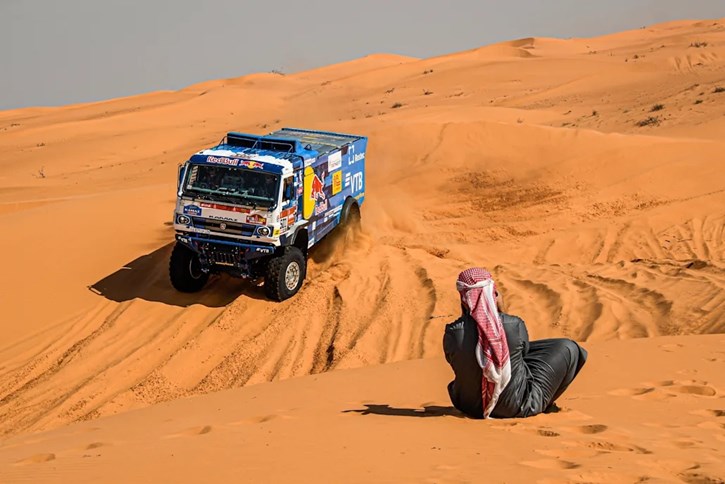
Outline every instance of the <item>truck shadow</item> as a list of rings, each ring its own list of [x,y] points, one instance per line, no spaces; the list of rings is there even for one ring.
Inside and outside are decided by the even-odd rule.
[[[129,301],[137,298],[149,301],[184,307],[199,304],[209,307],[224,307],[239,297],[246,296],[255,299],[266,300],[263,288],[247,281],[223,275],[212,276],[206,286],[199,293],[180,293],[171,286],[168,274],[168,264],[174,241],[159,249],[134,260],[87,288],[93,292],[113,301],[120,302]]]
[[[142,256],[126,264],[120,269],[88,287],[89,290],[110,300],[118,302],[130,301],[137,298],[149,301],[184,307],[199,304],[209,307],[223,307],[242,296],[260,300],[268,300],[261,285],[250,281],[236,278],[223,274],[211,276],[206,286],[199,293],[182,293],[174,289],[169,281],[168,266],[171,253],[175,242],[172,242],[148,254]],[[333,231],[310,250],[309,258],[316,263],[324,265],[334,260],[342,244],[354,242],[353,235],[345,231]]]

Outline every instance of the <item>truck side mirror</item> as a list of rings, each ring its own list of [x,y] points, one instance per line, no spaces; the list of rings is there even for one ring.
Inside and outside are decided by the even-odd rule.
[[[179,163],[177,173],[177,192],[180,191],[182,183],[183,171],[184,165]]]

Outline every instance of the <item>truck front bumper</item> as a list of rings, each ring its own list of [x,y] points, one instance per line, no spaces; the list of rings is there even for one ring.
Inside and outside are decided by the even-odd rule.
[[[184,233],[176,233],[176,240],[198,254],[203,269],[207,271],[212,269],[235,273],[240,276],[246,277],[249,273],[249,263],[254,260],[273,255],[275,251],[275,247],[271,245],[240,242]]]

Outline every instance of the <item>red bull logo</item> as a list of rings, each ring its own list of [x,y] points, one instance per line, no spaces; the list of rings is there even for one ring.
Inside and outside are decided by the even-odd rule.
[[[244,167],[250,169],[260,169],[264,167],[263,163],[258,162],[249,160],[244,160],[239,163],[239,166]]]
[[[213,156],[209,156],[205,159],[207,163],[227,165],[234,166],[238,166],[240,159]]]
[[[311,167],[306,167],[304,173],[304,184],[303,207],[303,218],[308,219],[314,214],[316,214],[316,206],[326,200],[326,195],[324,191],[324,173],[321,178]]]
[[[315,215],[319,215],[327,211],[329,207],[329,203],[327,199],[325,199],[320,202],[316,204],[314,211]]]
[[[316,175],[315,175],[311,185],[312,187],[311,198],[315,200],[324,200],[325,198],[324,188],[324,184],[320,178]]]

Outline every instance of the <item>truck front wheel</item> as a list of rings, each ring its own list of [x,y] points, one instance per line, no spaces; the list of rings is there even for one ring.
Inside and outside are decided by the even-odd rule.
[[[202,271],[198,255],[192,250],[180,243],[176,243],[171,255],[169,267],[169,273],[171,282],[174,288],[182,292],[196,292],[202,289],[208,280],[209,274]]]
[[[278,301],[282,301],[291,297],[297,293],[301,287],[306,275],[306,261],[301,249],[291,246],[285,247],[283,253],[269,261],[265,278],[264,286],[267,296],[272,299]]]

